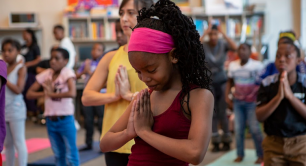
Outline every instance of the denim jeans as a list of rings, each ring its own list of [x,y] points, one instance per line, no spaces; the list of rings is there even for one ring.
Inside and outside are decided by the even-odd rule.
[[[257,156],[259,157],[263,157],[263,151],[261,146],[263,138],[259,125],[259,123],[257,120],[255,110],[256,106],[256,102],[247,102],[239,100],[234,100],[234,104],[235,124],[235,132],[237,151],[237,155],[240,157],[244,157],[244,145],[245,129],[248,122],[249,129],[251,133],[255,145]]]
[[[74,117],[72,116],[67,116],[63,119],[58,118],[58,121],[52,121],[48,118],[46,118],[47,123],[46,124],[49,137],[52,149],[55,155],[56,161],[56,166],[67,166],[66,162],[67,160],[69,166],[78,166],[79,164],[79,156],[77,147],[76,142],[76,129],[74,123]]]

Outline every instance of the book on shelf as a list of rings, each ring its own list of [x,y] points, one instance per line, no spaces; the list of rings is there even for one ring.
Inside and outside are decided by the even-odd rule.
[[[92,22],[91,25],[92,30],[92,34],[91,38],[95,40],[96,39],[101,39],[112,40],[116,40],[116,33],[115,26],[115,22],[109,22],[111,23],[106,22],[104,25],[102,22]]]
[[[237,19],[228,19],[226,25],[226,32],[229,37],[236,37],[241,35],[242,29],[242,25],[241,20]]]
[[[69,25],[69,36],[71,39],[80,38],[86,38],[87,36],[87,32],[86,23],[79,23],[73,24],[73,23]]]

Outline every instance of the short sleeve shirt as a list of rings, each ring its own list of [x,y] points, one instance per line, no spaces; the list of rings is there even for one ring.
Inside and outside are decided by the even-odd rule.
[[[282,137],[292,137],[304,134],[306,134],[306,121],[294,108],[291,104],[290,101],[284,98],[279,105],[275,110],[264,122],[264,129],[267,135],[272,135]],[[258,92],[257,99],[257,106],[265,105],[277,95],[279,86],[279,74],[275,74],[267,77],[263,80]],[[306,83],[306,75],[298,72],[297,77],[297,81],[290,87],[295,97],[299,99],[301,102],[305,103]]]
[[[47,116],[62,116],[73,115],[74,113],[74,108],[73,99],[71,98],[55,98],[45,97],[45,110],[44,115]],[[68,84],[68,79],[72,78],[75,79],[76,77],[74,72],[70,69],[65,67],[61,71],[58,77],[52,83],[54,87],[54,92],[57,93],[63,93],[69,91]],[[53,70],[52,69],[48,69],[36,76],[36,79],[39,84],[43,84],[46,80],[51,79],[52,79],[53,74]]]
[[[206,41],[203,45],[206,58],[207,64],[212,73],[213,82],[216,83],[225,82],[227,78],[224,69],[224,63],[226,60],[227,56],[226,56],[228,51],[230,50],[229,45],[223,40],[219,40],[216,46],[215,47],[211,47]]]
[[[251,95],[253,91],[256,86],[258,87],[256,84],[256,77],[261,69],[263,68],[263,66],[261,62],[251,59],[249,59],[247,63],[245,65],[241,66],[241,60],[239,59],[234,61],[233,61],[229,64],[228,73],[228,77],[234,79],[235,89],[234,97],[238,99],[240,99],[247,102],[255,102],[256,100],[256,92],[255,94],[254,92],[252,97],[246,98],[250,93]]]

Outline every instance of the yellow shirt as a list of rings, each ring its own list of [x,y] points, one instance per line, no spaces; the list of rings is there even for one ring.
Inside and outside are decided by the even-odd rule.
[[[112,59],[109,65],[109,71],[107,81],[107,93],[114,93],[115,91],[115,77],[119,66],[122,65],[126,67],[128,74],[130,84],[131,88],[131,92],[138,92],[148,87],[138,78],[137,72],[136,74],[134,67],[133,69],[128,59],[128,53],[124,51],[124,46],[121,46],[118,50],[117,52]],[[108,104],[105,105],[104,115],[103,122],[102,130],[102,134],[101,138],[103,137],[121,116],[124,112],[130,103],[130,102],[123,99],[120,99],[119,101]],[[114,152],[123,153],[131,153],[131,148],[133,144],[134,146],[134,140],[132,140],[120,148],[114,151]]]

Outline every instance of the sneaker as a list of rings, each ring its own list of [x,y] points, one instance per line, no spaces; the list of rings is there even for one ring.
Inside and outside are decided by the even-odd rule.
[[[87,146],[85,147],[78,150],[80,151],[87,151],[92,150],[92,146]]]

